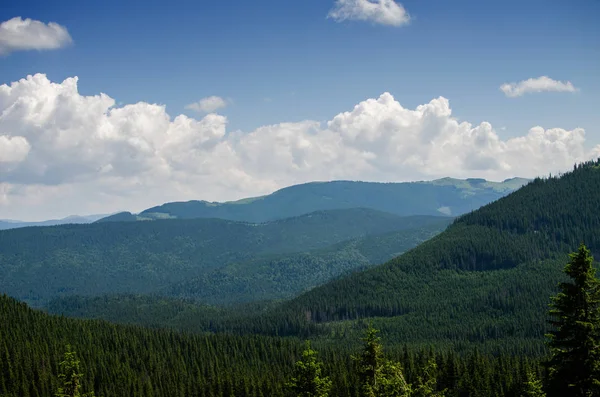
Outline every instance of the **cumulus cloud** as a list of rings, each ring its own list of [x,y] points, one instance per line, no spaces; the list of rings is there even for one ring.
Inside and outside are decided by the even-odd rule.
[[[30,149],[30,145],[26,139],[20,136],[16,136],[12,137],[0,135],[0,163],[4,163],[19,162],[23,161],[27,155]]]
[[[532,78],[518,82],[506,83],[500,86],[500,90],[508,97],[518,97],[528,93],[551,92],[575,92],[579,90],[569,81],[564,82],[551,79],[547,76],[543,76],[536,78]]]
[[[29,19],[23,19],[19,16],[0,23],[0,55],[20,50],[48,50],[60,48],[72,43],[72,39],[66,28],[54,22],[45,23],[40,21]]]
[[[497,180],[515,176],[532,177],[571,168],[574,163],[600,155],[600,145],[592,150],[586,149],[584,130],[534,127],[520,136],[503,141],[489,122],[476,125],[453,118],[448,99],[440,97],[413,109],[404,108],[389,92],[363,102],[323,123],[311,120],[264,126],[249,132],[227,130],[227,117],[213,113],[197,119],[182,115],[171,117],[164,106],[142,102],[120,106],[106,94],[83,96],[78,92],[76,76],[60,83],[52,82],[42,73],[0,87],[0,218],[43,218],[79,213],[100,213],[118,210],[140,210],[165,201],[197,199],[228,200],[268,193],[285,186],[309,181],[339,179],[385,181],[402,181],[443,177],[480,177]]]
[[[200,101],[189,104],[184,107],[187,109],[192,110],[201,113],[210,113],[214,112],[219,109],[223,108],[227,106],[227,101],[219,96],[212,96],[201,99]]]
[[[334,6],[329,12],[328,17],[340,22],[348,20],[368,21],[383,25],[400,26],[410,23],[410,16],[402,4],[398,3],[393,0],[336,0]]]

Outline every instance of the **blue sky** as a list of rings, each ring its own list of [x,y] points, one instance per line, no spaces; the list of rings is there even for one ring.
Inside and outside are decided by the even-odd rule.
[[[389,91],[406,107],[414,107],[440,95],[449,97],[455,116],[475,122],[487,120],[515,134],[534,125],[584,128],[592,134],[599,124],[600,113],[594,109],[600,101],[600,23],[600,2],[592,0],[559,1],[553,0],[505,1],[501,2],[420,0],[402,2],[413,19],[409,25],[400,28],[353,21],[336,23],[326,17],[333,2],[324,0],[285,1],[277,0],[235,1],[128,1],[125,6],[122,1],[31,1],[23,0],[4,6],[0,12],[2,21],[18,15],[44,21],[55,21],[67,27],[75,45],[55,52],[18,52],[2,60],[2,82],[7,83],[34,73],[45,72],[53,81],[76,75],[80,77],[80,91],[85,94],[105,92],[123,103],[142,101],[165,104],[170,113],[183,112],[186,104],[211,95],[232,98],[233,106],[226,110],[232,128],[250,130],[264,124],[307,119],[325,120],[365,99]],[[552,94],[508,99],[497,89],[501,84],[546,75],[558,80],[570,80],[583,91],[576,95]]]
[[[367,20],[338,21],[327,17],[335,0],[175,1],[87,1],[18,1],[2,4],[0,22],[16,17],[29,18],[45,23],[55,22],[67,29],[73,43],[55,50],[13,51],[0,57],[0,84],[8,84],[40,72],[55,84],[78,75],[78,92],[82,97],[104,93],[115,99],[117,107],[140,102],[165,105],[170,118],[183,114],[200,121],[204,116],[184,107],[207,96],[221,96],[229,104],[217,112],[227,119],[226,135],[239,129],[248,134],[263,125],[308,120],[326,122],[366,100],[388,92],[405,108],[413,109],[441,96],[449,100],[453,118],[476,125],[485,121],[490,122],[500,140],[523,136],[534,126],[570,130],[584,128],[587,150],[600,143],[600,72],[600,0],[445,1],[441,0],[407,0],[400,3],[412,20],[404,26],[391,26]],[[176,198],[203,198],[226,199],[269,190],[308,179],[343,177],[352,178],[352,171],[330,174],[303,172],[302,168],[294,177],[266,176],[249,172],[249,178],[258,178],[262,183],[248,182],[256,191],[237,181],[224,187],[187,191],[177,187],[173,197],[150,195],[152,202]],[[5,179],[4,211],[0,199],[0,218],[15,210],[15,197],[50,190],[64,202],[66,196],[56,193],[60,183],[45,181],[43,173],[18,180],[35,166],[13,165]],[[576,92],[538,92],[509,98],[499,89],[500,85],[542,76],[574,85]],[[439,176],[434,171],[395,172],[390,168],[379,172],[356,172],[356,179],[413,179]],[[520,169],[509,164],[510,171],[494,173],[488,170],[449,169],[447,173],[456,176],[512,176],[536,173],[540,168]],[[110,209],[118,205],[135,207],[147,204],[115,198],[113,206],[76,206],[77,212]],[[93,183],[93,178],[75,177],[60,182],[75,192],[79,183]],[[19,134],[29,141],[29,157],[61,157],[55,152],[42,156],[25,132]],[[38,215],[62,214],[69,209],[57,205],[41,211]],[[57,164],[37,165],[38,169],[50,169]],[[310,168],[318,161],[311,156]],[[580,158],[574,155],[564,161]]]

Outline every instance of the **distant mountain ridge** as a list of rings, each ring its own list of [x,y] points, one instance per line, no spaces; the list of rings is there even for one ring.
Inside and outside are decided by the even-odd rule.
[[[37,226],[50,226],[66,224],[83,224],[92,223],[100,219],[107,217],[107,214],[96,214],[92,215],[72,215],[64,218],[39,221],[24,221],[9,219],[0,219],[0,230],[5,230],[24,227]]]
[[[469,212],[498,199],[516,190],[530,181],[523,178],[513,178],[500,182],[491,182],[484,179],[464,179],[444,178],[431,181],[392,183],[341,181],[323,182],[313,182],[287,187],[268,195],[227,202],[212,202],[197,200],[182,202],[171,202],[147,209],[138,214],[123,212],[99,220],[99,222],[118,221],[131,221],[164,219],[217,218],[238,221],[260,223],[302,215],[316,211],[355,208],[368,208],[403,216],[418,215],[437,215],[456,216]]]

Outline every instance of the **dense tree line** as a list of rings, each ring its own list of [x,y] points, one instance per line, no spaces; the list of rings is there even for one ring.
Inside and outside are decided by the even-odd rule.
[[[61,397],[104,396],[283,396],[290,393],[296,396],[418,397],[507,396],[555,396],[594,397],[600,395],[600,282],[596,277],[591,252],[582,244],[564,269],[570,281],[561,283],[559,292],[552,300],[552,330],[549,334],[550,357],[542,362],[504,352],[496,355],[482,354],[476,349],[467,354],[457,354],[454,350],[410,349],[406,345],[399,351],[385,350],[377,330],[369,324],[362,339],[362,346],[317,341],[324,361],[317,360],[317,352],[308,344],[303,353],[298,339],[249,336],[188,334],[138,327],[114,325],[103,321],[78,320],[46,315],[4,295],[0,299],[0,392],[2,396],[44,396],[55,395]],[[81,354],[81,362],[70,348],[71,341]],[[60,350],[66,345],[64,356]]]
[[[47,315],[3,295],[0,299],[0,314],[3,320],[0,324],[0,396],[20,397],[53,395],[61,385],[59,376],[66,346],[70,344],[80,360],[81,372],[81,391],[94,391],[96,396],[183,396],[282,396],[286,394],[286,385],[293,373],[294,363],[301,358],[303,345],[297,338],[278,338],[261,336],[209,335],[183,333],[132,326],[116,325],[98,320],[80,320]],[[407,346],[398,349],[386,349],[386,356],[401,364],[407,381],[412,384],[417,382],[425,363],[434,360],[437,366],[436,377],[440,387],[453,389],[449,396],[488,396],[486,390],[499,390],[497,396],[517,396],[527,372],[540,370],[537,361],[512,355],[492,356],[475,351],[461,356],[448,350],[414,349]],[[332,396],[358,396],[357,363],[350,357],[360,351],[360,344],[334,343],[315,339],[313,343],[323,361],[323,371],[332,381]]]
[[[560,284],[560,292],[553,297],[550,312],[552,329],[547,336],[551,354],[549,359],[543,363],[547,371],[542,381],[533,369],[528,370],[524,381],[518,393],[526,397],[564,396],[579,397],[591,397],[600,396],[600,280],[596,279],[593,258],[585,245],[581,244],[577,252],[572,253],[564,271],[571,280]],[[411,384],[406,380],[402,364],[385,358],[382,345],[377,330],[370,325],[363,339],[364,344],[361,353],[353,358],[357,364],[357,374],[359,395],[363,397],[442,397],[456,388],[441,388],[443,382],[437,382],[438,365],[434,357],[430,357],[424,367],[420,368],[415,383]],[[331,390],[331,383],[322,370],[322,364],[316,358],[316,353],[308,343],[302,360],[297,362],[290,386],[296,397],[327,397]],[[486,391],[488,395],[498,394],[498,390],[486,389],[480,385],[475,391],[479,393]]]

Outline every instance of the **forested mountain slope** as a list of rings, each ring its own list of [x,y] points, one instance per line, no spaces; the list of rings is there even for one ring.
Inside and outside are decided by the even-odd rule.
[[[406,343],[421,345],[452,346],[455,350],[472,349],[474,345],[487,352],[510,351],[514,354],[542,355],[546,352],[542,338],[547,329],[547,314],[548,297],[556,293],[556,285],[564,277],[562,270],[570,253],[583,241],[589,246],[597,259],[600,254],[600,162],[591,162],[578,166],[575,170],[560,177],[537,179],[515,193],[458,219],[447,230],[406,253],[380,266],[346,276],[316,288],[290,301],[258,311],[249,310],[217,316],[210,323],[195,321],[193,311],[182,310],[175,321],[171,319],[163,324],[185,323],[187,329],[309,336],[343,341],[356,336],[357,319],[371,318],[392,343]]]
[[[560,177],[537,179],[518,191],[478,210],[457,219],[446,231],[386,264],[327,283],[283,305],[275,317],[287,319],[278,331],[295,333],[304,327],[320,323],[334,327],[343,326],[345,320],[363,317],[380,317],[380,326],[405,340],[489,341],[498,338],[518,338],[522,341],[530,338],[541,340],[546,328],[545,311],[549,295],[554,293],[556,284],[562,277],[561,271],[568,257],[564,254],[576,249],[580,242],[585,242],[596,258],[600,257],[600,160],[577,166],[575,170]],[[289,326],[294,318],[298,326]]]
[[[214,305],[237,304],[284,299],[289,298],[348,272],[366,268],[382,263],[432,237],[442,231],[451,220],[443,218],[438,222],[418,228],[355,239],[317,250],[304,252],[272,255],[262,255],[250,260],[233,262],[207,272],[203,275],[182,281],[156,291],[161,296],[180,297]],[[105,311],[99,308],[107,297],[91,298],[65,296],[54,298],[50,309],[56,313],[85,317],[87,305],[90,317],[99,317],[118,321],[118,317],[102,317]],[[111,304],[113,308],[121,304],[125,310],[130,310],[132,302],[125,298],[121,303],[116,296],[111,296]],[[142,306],[147,307],[153,305],[155,301],[145,301]],[[170,303],[161,301],[158,305],[162,307]],[[170,325],[170,321],[165,322]]]
[[[54,396],[58,388],[59,363],[68,343],[72,346],[81,361],[83,391],[94,391],[97,397],[178,397],[201,396],[246,397],[285,396],[285,382],[290,378],[293,363],[299,358],[302,347],[298,339],[259,336],[207,335],[182,333],[138,327],[117,325],[101,321],[72,319],[49,315],[33,310],[11,298],[0,296],[0,395],[7,397]],[[509,355],[494,357],[475,352],[463,357],[442,350],[435,352],[425,351],[419,352],[400,348],[385,349],[388,356],[403,363],[406,380],[414,383],[420,367],[430,357],[434,357],[438,364],[437,378],[441,387],[448,388],[447,396],[488,396],[492,389],[497,397],[519,396],[526,370],[537,367],[537,363]],[[359,339],[338,344],[314,342],[325,363],[324,372],[333,380],[332,397],[356,397],[359,389],[355,366],[349,356],[359,351]]]
[[[296,216],[316,211],[360,207],[374,209],[404,216],[415,215],[459,215],[478,208],[507,194],[521,187],[528,181],[519,177],[500,182],[491,182],[481,179],[470,179],[464,180],[445,178],[433,181],[401,183],[383,183],[340,181],[306,183],[285,188],[266,196],[222,203],[202,201],[174,202],[147,209],[139,214],[122,213],[106,218],[100,221],[128,221],[171,218],[216,218],[252,222],[262,222]]]
[[[403,249],[409,248],[447,225],[448,218],[422,216],[404,217],[367,209],[349,209],[318,212],[298,217],[261,224],[251,224],[215,219],[165,220],[150,222],[126,222],[60,226],[41,228],[24,228],[0,232],[0,291],[35,304],[42,304],[54,296],[72,294],[95,295],[107,293],[151,293],[187,279],[201,276],[227,264],[247,262],[263,255],[285,254],[319,249],[350,239],[410,229],[415,229],[415,236]],[[320,278],[309,280],[301,286],[312,286],[314,280],[325,281],[326,273]],[[402,248],[405,241],[399,241],[395,249]],[[360,266],[364,263],[353,263],[348,266]],[[337,274],[348,269],[340,267]],[[239,277],[247,277],[242,273],[237,273]]]
[[[439,222],[421,227],[351,240],[318,250],[298,253],[271,255],[264,255],[248,261],[231,263],[200,276],[175,284],[160,292],[168,296],[176,296],[195,299],[210,304],[227,304],[290,298],[348,272],[366,268],[380,264],[408,250],[433,237],[446,227],[450,220],[442,219]]]

